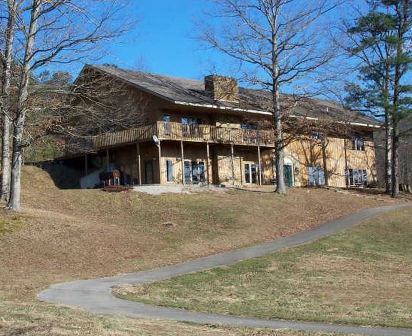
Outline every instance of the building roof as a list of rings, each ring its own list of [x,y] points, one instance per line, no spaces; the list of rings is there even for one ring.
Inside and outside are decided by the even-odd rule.
[[[174,104],[194,106],[215,109],[238,111],[260,114],[271,114],[268,110],[272,100],[269,91],[244,88],[239,88],[239,103],[219,101],[214,100],[205,90],[204,81],[198,80],[180,78],[158,75],[144,72],[122,69],[115,66],[101,65],[88,65],[89,68],[96,69],[125,81],[134,86],[169,102]],[[369,117],[357,112],[342,108],[339,104],[331,101],[309,98],[295,98],[289,95],[282,95],[280,100],[284,102],[291,101],[297,102],[290,114],[296,116],[300,116],[313,119],[319,119],[323,120],[328,119],[371,127],[380,127],[380,123],[376,119]]]

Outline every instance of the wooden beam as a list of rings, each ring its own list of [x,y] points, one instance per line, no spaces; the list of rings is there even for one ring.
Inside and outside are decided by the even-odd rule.
[[[181,161],[182,177],[182,184],[185,185],[185,180],[184,163],[184,150],[183,141],[180,142],[181,146]]]
[[[207,184],[210,184],[209,169],[210,171],[210,151],[209,142],[206,143],[207,157],[206,171],[207,175]]]
[[[232,183],[234,186],[235,182],[235,178],[234,163],[234,146],[232,142],[231,147],[231,160],[232,176]]]
[[[243,178],[244,171],[243,167],[243,163],[242,156],[240,156],[240,177],[241,185],[245,184],[244,183]]]
[[[137,155],[137,159],[138,177],[138,181],[139,185],[142,185],[142,178],[141,161],[140,145],[139,141],[136,145]]]
[[[108,149],[106,149],[106,168],[107,172],[109,170],[110,162],[110,150]]]
[[[259,145],[257,150],[258,152],[258,179],[259,185],[262,185],[262,171],[261,154],[260,147]]]

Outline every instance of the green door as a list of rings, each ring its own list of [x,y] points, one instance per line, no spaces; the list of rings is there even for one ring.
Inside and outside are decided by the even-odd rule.
[[[293,176],[292,165],[284,165],[284,177],[285,183],[287,187],[293,187]]]

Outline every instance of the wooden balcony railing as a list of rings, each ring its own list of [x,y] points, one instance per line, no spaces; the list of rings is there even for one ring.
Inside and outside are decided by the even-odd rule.
[[[195,142],[203,142],[247,145],[274,145],[274,137],[273,132],[266,130],[251,130],[238,128],[220,127],[208,125],[185,125],[180,123],[170,122],[157,122],[157,135],[159,139],[168,140],[183,140]]]
[[[274,135],[272,131],[268,130],[251,130],[238,128],[220,127],[208,125],[185,125],[180,123],[159,121],[154,124],[114,133],[97,136],[93,138],[93,146],[97,149],[140,141],[151,140],[155,134],[161,140],[169,140],[197,142],[205,142],[241,145],[270,146],[274,146]]]

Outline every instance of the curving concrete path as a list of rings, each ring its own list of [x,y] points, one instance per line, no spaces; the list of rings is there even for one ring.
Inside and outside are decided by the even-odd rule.
[[[91,312],[99,314],[120,315],[136,318],[167,320],[205,324],[241,327],[301,330],[315,332],[330,332],[374,336],[412,336],[412,329],[355,326],[324,323],[278,320],[269,320],[205,313],[199,313],[172,308],[160,307],[120,299],[112,296],[112,287],[123,284],[140,284],[164,280],[177,276],[231,264],[247,259],[263,256],[284,249],[304,244],[341,231],[369,218],[392,210],[399,209],[405,205],[394,205],[365,210],[327,223],[319,227],[270,242],[198,259],[171,266],[123,275],[89,280],[83,280],[53,285],[39,294],[38,298],[43,301],[51,303],[67,305],[85,309]]]

